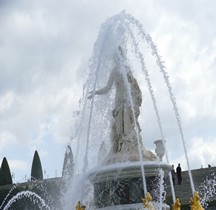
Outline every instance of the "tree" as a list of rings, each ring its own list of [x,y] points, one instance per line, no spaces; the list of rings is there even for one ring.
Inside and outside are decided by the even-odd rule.
[[[74,162],[72,150],[69,144],[66,149],[64,160],[63,166],[62,175],[64,178],[69,178],[73,176],[74,168]]]
[[[3,185],[12,184],[13,182],[12,183],[12,178],[9,166],[6,158],[4,157],[1,165],[0,172],[0,186]]]
[[[31,172],[31,179],[33,180],[37,179],[35,180],[42,180],[43,178],[43,172],[41,163],[40,158],[38,154],[37,149],[34,154],[32,165]]]

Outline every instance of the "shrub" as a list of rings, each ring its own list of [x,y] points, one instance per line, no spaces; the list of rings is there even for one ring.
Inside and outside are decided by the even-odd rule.
[[[5,185],[12,184],[13,182],[12,183],[12,178],[9,166],[6,158],[4,157],[1,165],[0,174],[0,186]]]
[[[40,158],[37,151],[35,151],[32,164],[31,173],[31,179],[34,180],[42,180],[43,178],[43,172],[41,163]]]

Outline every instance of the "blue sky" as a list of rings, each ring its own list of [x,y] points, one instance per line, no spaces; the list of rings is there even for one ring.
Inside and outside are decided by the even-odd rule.
[[[215,127],[216,121],[216,85],[215,81],[216,57],[216,13],[216,3],[209,0],[190,1],[154,0],[112,0],[106,1],[102,0],[77,0],[71,1],[41,0],[35,1],[21,0],[13,1],[1,0],[0,5],[0,122],[0,159],[6,157],[18,183],[30,177],[31,165],[34,151],[38,150],[46,176],[53,177],[61,175],[65,147],[70,140],[74,124],[73,113],[77,110],[79,98],[82,94],[82,86],[85,81],[88,69],[88,60],[91,56],[93,48],[100,26],[107,18],[124,10],[132,15],[141,22],[145,31],[151,35],[165,63],[171,82],[178,106],[189,156],[192,168],[199,168],[202,164],[205,168],[207,164],[216,165],[216,158],[214,148],[216,148],[216,131]],[[168,124],[166,131],[170,161],[176,165],[179,161],[186,170],[185,160],[181,144],[177,144],[179,136]],[[149,149],[154,149],[150,142]],[[149,134],[153,139],[157,136]],[[167,109],[164,109],[165,116]]]

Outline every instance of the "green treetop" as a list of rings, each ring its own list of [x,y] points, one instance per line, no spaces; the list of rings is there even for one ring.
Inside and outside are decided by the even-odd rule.
[[[1,165],[0,172],[0,186],[5,185],[12,184],[13,182],[12,183],[12,178],[9,166],[6,158],[4,157]]]
[[[41,163],[40,158],[37,151],[35,151],[32,164],[31,173],[31,179],[42,180],[43,178],[43,172]]]

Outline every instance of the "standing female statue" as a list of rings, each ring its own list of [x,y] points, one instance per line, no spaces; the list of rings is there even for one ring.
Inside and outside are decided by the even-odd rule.
[[[132,161],[139,160],[138,155],[138,140],[142,146],[142,150],[145,151],[144,156],[149,160],[155,159],[155,155],[149,151],[145,150],[141,142],[141,138],[140,133],[141,130],[138,121],[138,117],[140,113],[140,108],[142,101],[142,94],[137,82],[128,66],[125,66],[124,61],[125,57],[121,47],[118,47],[118,50],[116,54],[114,59],[115,65],[110,74],[107,84],[102,88],[90,93],[88,97],[90,99],[96,94],[100,95],[108,93],[113,85],[115,85],[116,91],[114,108],[112,114],[114,119],[112,125],[112,131],[111,135],[112,143],[110,152],[113,154],[116,154],[117,161],[123,161],[130,160]],[[124,71],[123,73],[122,68]]]

